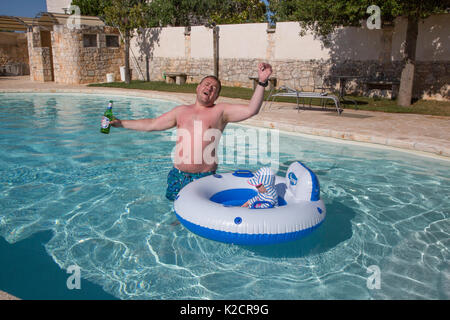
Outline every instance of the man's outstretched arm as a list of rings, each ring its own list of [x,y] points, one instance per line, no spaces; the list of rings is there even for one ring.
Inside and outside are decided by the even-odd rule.
[[[124,120],[116,119],[110,122],[113,127],[120,127],[133,130],[140,131],[160,131],[168,129],[175,127],[177,123],[176,120],[176,116],[177,108],[175,108],[170,111],[156,118],[152,119]]]
[[[224,115],[224,120],[227,122],[237,122],[245,120],[255,115],[259,112],[261,107],[264,100],[264,87],[257,85],[254,92],[249,104],[248,105],[230,104],[225,106]],[[269,78],[272,73],[272,68],[270,64],[264,63],[260,63],[258,66],[258,77],[260,82],[266,82]]]

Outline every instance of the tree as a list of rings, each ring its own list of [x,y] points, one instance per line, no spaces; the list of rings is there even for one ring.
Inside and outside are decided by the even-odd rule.
[[[249,23],[262,22],[266,21],[266,5],[259,0],[155,0],[149,1],[132,0],[130,1],[123,1],[128,3],[130,7],[138,3],[146,3],[146,14],[150,9],[153,18],[157,17],[158,24],[162,26],[168,25],[175,26],[182,26],[203,25],[207,23],[225,24],[236,23]],[[114,0],[73,0],[71,5],[77,5],[83,15],[96,16],[104,17],[106,8],[113,6]],[[153,23],[156,19],[151,19]]]
[[[130,55],[130,42],[134,34],[134,30],[143,27],[151,26],[151,22],[153,21],[150,8],[146,0],[111,0],[111,4],[103,9],[104,19],[106,24],[114,26],[118,28],[121,34],[124,44],[125,60],[124,58],[125,66],[125,83],[129,84],[131,80],[130,73],[130,65],[129,61]]]
[[[81,14],[85,15],[98,16],[104,20],[107,25],[113,26],[118,28],[122,37],[122,41],[124,42],[124,49],[125,57],[124,61],[125,67],[125,81],[128,85],[131,79],[130,74],[130,66],[129,62],[130,52],[130,42],[134,34],[134,30],[140,28],[151,27],[159,24],[159,21],[153,12],[150,4],[148,4],[146,0],[76,0],[71,3],[80,7]]]
[[[182,26],[203,25],[213,28],[213,57],[214,75],[218,77],[218,36],[219,31],[217,24],[260,22],[266,21],[266,5],[258,0],[153,0],[152,3],[154,10],[161,20],[162,25]]]
[[[227,0],[223,1],[215,1],[211,11],[212,11],[209,17],[209,23],[214,22],[218,24],[227,24],[250,23],[264,22],[267,21],[266,13],[267,9],[265,4],[259,0]]]
[[[221,23],[234,23],[257,22],[265,21],[266,5],[258,0],[154,0],[150,1],[142,0],[74,0],[73,4],[79,6],[83,15],[88,15],[99,16],[108,24],[117,27],[122,34],[125,45],[125,63],[126,77],[125,82],[129,83],[130,79],[129,72],[129,49],[131,38],[135,29],[158,26],[179,26],[206,25],[213,26],[214,45],[217,47],[218,35],[218,30],[215,25]],[[218,54],[214,54],[216,60]],[[217,61],[213,65],[219,65]],[[215,69],[215,73],[219,72]]]
[[[72,0],[72,5],[75,5],[79,7],[82,15],[93,16],[102,16],[106,7],[111,5],[111,0]]]
[[[162,25],[183,26],[202,25],[209,23],[223,24],[238,23],[261,22],[265,21],[266,7],[264,3],[258,0],[153,0],[152,4],[161,20]]]
[[[361,26],[361,21],[365,20],[370,16],[367,12],[367,8],[372,5],[377,5],[380,9],[380,16],[383,26],[392,25],[397,17],[406,17],[408,22],[405,44],[404,65],[401,77],[400,89],[397,103],[402,106],[408,106],[411,104],[413,83],[414,79],[415,57],[419,21],[433,14],[444,12],[450,5],[450,0],[269,0],[269,8],[274,14],[275,21],[292,20],[297,20],[304,29],[314,31],[317,35],[326,36],[342,26]]]

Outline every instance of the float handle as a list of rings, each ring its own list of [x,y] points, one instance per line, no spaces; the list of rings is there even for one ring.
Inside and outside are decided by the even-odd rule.
[[[237,177],[241,177],[250,178],[254,176],[252,172],[249,170],[245,170],[242,169],[234,171],[233,175]]]

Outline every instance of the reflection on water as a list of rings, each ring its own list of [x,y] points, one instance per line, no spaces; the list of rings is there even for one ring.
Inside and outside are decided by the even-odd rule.
[[[11,244],[36,245],[36,241],[44,242],[47,253],[62,270],[73,264],[80,266],[82,278],[101,286],[107,293],[122,299],[414,299],[449,299],[449,269],[448,263],[450,196],[450,164],[446,162],[417,157],[397,152],[337,144],[280,133],[279,160],[279,175],[284,175],[286,168],[292,161],[301,160],[317,173],[328,217],[315,232],[295,242],[269,246],[234,246],[200,238],[174,222],[173,205],[164,198],[167,174],[172,166],[170,154],[173,148],[170,131],[147,133],[113,129],[110,135],[99,134],[100,119],[110,97],[89,95],[0,94],[0,146],[3,151],[0,156],[0,235]],[[114,97],[114,114],[125,119],[157,116],[176,104],[159,101]],[[381,273],[381,290],[367,289],[367,267],[377,265]],[[219,171],[225,172],[237,169],[233,164],[221,164]],[[43,230],[51,231],[51,235],[44,241],[35,237]],[[261,164],[251,163],[240,169],[257,169]],[[1,265],[0,274],[12,272]],[[4,244],[0,255],[12,248]]]

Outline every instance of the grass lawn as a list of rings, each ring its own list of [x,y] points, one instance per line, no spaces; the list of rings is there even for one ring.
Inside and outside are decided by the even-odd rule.
[[[443,116],[450,116],[450,102],[443,101],[421,100],[416,101],[409,107],[401,107],[397,105],[395,100],[379,98],[372,98],[360,96],[346,96],[346,99],[356,100],[358,104],[357,109],[362,110],[377,111],[393,113],[410,113]],[[91,84],[88,86],[103,87],[112,87],[134,89],[186,93],[195,93],[197,84],[186,84],[182,85],[170,84],[160,81],[146,82],[137,80],[134,80],[128,85],[122,82]],[[249,101],[253,93],[252,89],[236,87],[227,87],[223,86],[220,95],[224,97],[245,99]],[[350,102],[340,105],[344,109],[355,109],[355,105]],[[279,98],[275,101],[284,102],[289,102],[296,103],[296,100],[292,98]],[[320,105],[321,99],[312,99],[311,105]],[[329,105],[331,108],[335,106],[330,101]],[[269,92],[267,89],[265,95],[267,99]],[[304,102],[308,106],[309,100]]]

